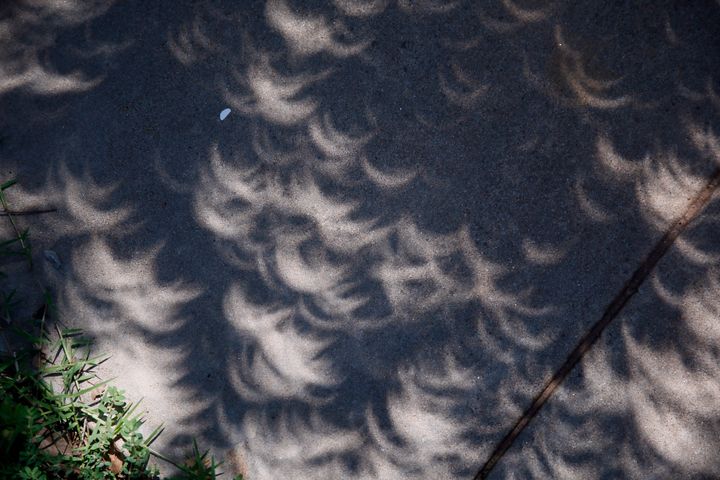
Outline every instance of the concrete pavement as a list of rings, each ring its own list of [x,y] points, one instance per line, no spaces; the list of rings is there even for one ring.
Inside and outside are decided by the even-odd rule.
[[[331,2],[132,2],[5,2],[0,9],[0,174],[20,180],[11,200],[20,208],[53,205],[58,213],[21,219],[33,232],[37,252],[52,248],[65,264],[61,272],[44,263],[44,281],[54,287],[65,322],[85,328],[97,341],[97,350],[113,354],[103,371],[135,398],[143,397],[151,421],[169,426],[158,447],[177,453],[188,447],[190,435],[239,460],[250,479],[303,478],[471,478],[511,425],[719,163],[720,6],[715,2],[614,5],[609,2],[342,0]],[[577,375],[548,407],[496,471],[496,478],[596,478],[717,475],[718,461],[711,456],[718,430],[712,400],[699,400],[718,383],[712,339],[718,226],[711,210],[658,270],[676,287],[671,296],[654,283],[645,287]],[[699,399],[688,405],[678,391],[680,384]],[[688,458],[683,452],[698,439],[707,442]],[[607,461],[608,438],[618,454]]]

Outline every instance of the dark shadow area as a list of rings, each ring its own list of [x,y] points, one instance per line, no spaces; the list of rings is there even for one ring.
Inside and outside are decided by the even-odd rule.
[[[0,175],[16,176],[23,190],[12,197],[19,207],[54,205],[59,213],[24,219],[39,248],[54,249],[65,263],[61,272],[45,266],[46,281],[54,286],[65,322],[85,328],[112,357],[108,368],[130,395],[144,396],[152,417],[168,421],[165,447],[186,448],[190,434],[244,459],[250,480],[285,478],[471,478],[494,446],[569,352],[720,160],[719,119],[720,7],[717,2],[657,2],[640,3],[512,1],[369,0],[233,2],[25,1],[0,4]],[[595,478],[718,475],[718,395],[708,397],[706,406],[688,407],[677,396],[643,393],[650,399],[607,408],[591,399],[603,388],[574,377],[573,386],[592,392],[581,406],[565,395],[553,407],[551,447],[533,433],[497,478]],[[682,330],[718,317],[718,213],[715,207],[677,246],[668,274],[678,291],[644,302],[635,324],[605,337],[609,360],[593,370],[618,392],[638,384],[629,365],[664,351],[691,384],[719,384],[718,347]],[[693,458],[676,453],[687,445],[657,440],[658,410],[684,411],[681,422],[704,441]],[[609,444],[623,446],[613,464],[605,461]],[[580,434],[588,446],[562,450]],[[233,111],[223,122],[217,116],[227,106]],[[581,433],[591,420],[596,436]],[[649,390],[660,380],[648,373]],[[688,325],[666,326],[679,317]]]

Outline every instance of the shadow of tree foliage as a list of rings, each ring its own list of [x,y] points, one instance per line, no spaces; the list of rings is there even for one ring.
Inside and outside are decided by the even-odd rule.
[[[719,125],[720,5],[716,2],[487,1],[399,0],[114,2],[12,0],[0,5],[0,175],[17,175],[24,190],[13,199],[20,207],[54,203],[59,214],[25,219],[40,246],[54,249],[66,263],[62,272],[46,268],[47,281],[54,284],[65,321],[86,328],[113,357],[108,368],[132,394],[144,395],[151,415],[168,420],[166,447],[185,448],[190,431],[218,449],[231,449],[251,478],[469,478],[668,226],[720,160]],[[673,293],[656,277],[634,310],[637,320],[613,329],[550,408],[547,418],[497,472],[497,478],[595,478],[718,475],[718,347],[707,340],[719,310],[717,207],[677,244],[665,273],[675,285]],[[685,425],[677,442],[659,433],[665,420]],[[684,397],[663,370],[692,386]],[[691,456],[678,454],[699,438],[706,445]],[[233,111],[222,123],[217,114],[227,106]],[[614,445],[618,453],[610,463],[605,452]],[[587,400],[574,402],[571,389]]]

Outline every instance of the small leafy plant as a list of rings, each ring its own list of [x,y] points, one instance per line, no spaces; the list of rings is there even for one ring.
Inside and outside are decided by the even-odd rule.
[[[108,478],[131,479],[155,478],[158,474],[148,467],[150,445],[159,433],[158,429],[145,440],[138,430],[143,421],[135,412],[137,406],[126,401],[121,391],[98,380],[90,371],[102,360],[75,354],[76,348],[86,345],[78,331],[57,329],[58,338],[51,347],[57,348],[60,359],[35,369],[27,355],[0,362],[0,422],[2,429],[0,436],[0,478],[42,479],[59,478],[91,480]]]
[[[92,371],[107,357],[91,357],[90,341],[82,335],[82,330],[55,327],[52,334],[46,331],[46,319],[54,307],[50,294],[46,291],[42,307],[29,319],[14,319],[13,314],[21,303],[15,290],[7,291],[0,283],[0,334],[4,343],[4,352],[0,350],[0,478],[28,480],[68,479],[73,480],[127,479],[144,480],[159,478],[157,467],[150,464],[151,455],[169,462],[180,471],[173,480],[213,480],[217,478],[219,464],[207,451],[201,454],[195,441],[190,459],[181,465],[154,451],[151,446],[163,430],[160,426],[145,438],[139,430],[145,421],[138,411],[138,403],[129,402],[122,391],[97,377]],[[13,219],[4,191],[16,183],[11,180],[0,185],[0,213],[9,218],[16,238],[0,242],[0,257],[21,257],[33,268],[28,230],[20,231]],[[11,328],[17,339],[22,340],[23,348],[13,348],[8,337]],[[0,271],[0,280],[8,277]]]

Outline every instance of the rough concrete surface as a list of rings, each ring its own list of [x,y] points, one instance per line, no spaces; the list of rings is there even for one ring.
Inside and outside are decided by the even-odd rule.
[[[660,263],[652,276],[606,332],[604,338],[587,356],[503,459],[490,479],[551,478],[555,479],[672,478],[712,479],[720,477],[720,464],[718,460],[720,395],[718,344],[720,328],[720,230],[716,227],[720,212],[720,194],[715,199]]]
[[[158,448],[177,454],[188,447],[191,436],[238,461],[250,479],[469,479],[668,227],[720,162],[720,5],[717,1],[675,2],[367,0],[234,2],[222,1],[11,0],[0,3],[0,175],[19,179],[10,199],[17,208],[55,206],[59,212],[20,219],[32,232],[36,253],[52,248],[64,263],[60,271],[41,260],[43,280],[54,288],[64,323],[85,328],[96,340],[97,349],[114,355],[103,370],[134,398],[143,397],[150,421],[168,425]],[[594,351],[501,462],[492,478],[709,478],[719,473],[718,346],[718,212],[715,206],[680,241]]]

